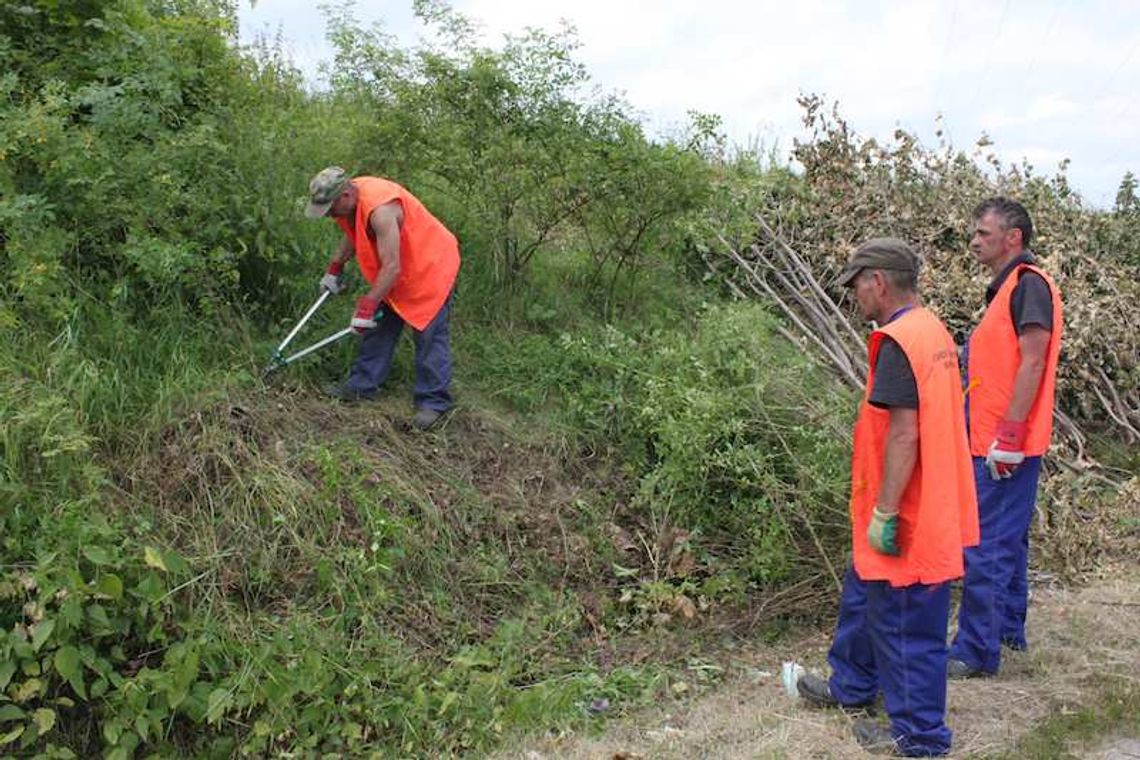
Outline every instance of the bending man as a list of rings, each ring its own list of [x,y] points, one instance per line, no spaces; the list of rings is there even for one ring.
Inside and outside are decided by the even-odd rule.
[[[359,355],[346,382],[328,389],[329,394],[346,402],[373,398],[389,373],[398,338],[405,323],[412,327],[415,346],[414,427],[428,429],[452,406],[448,308],[461,260],[455,236],[403,187],[386,179],[364,176],[350,179],[341,167],[328,167],[312,178],[306,215],[313,218],[332,216],[346,236],[321,281],[321,287],[338,294],[344,265],[354,255],[370,290],[358,299],[350,324],[361,336]]]

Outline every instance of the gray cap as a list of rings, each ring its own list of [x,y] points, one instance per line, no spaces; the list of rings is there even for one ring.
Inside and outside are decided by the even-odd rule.
[[[840,273],[837,283],[840,287],[848,287],[862,269],[871,269],[918,272],[921,266],[921,259],[904,241],[894,238],[873,238],[861,244]]]
[[[312,218],[319,218],[325,216],[331,206],[348,185],[349,177],[343,168],[336,166],[331,166],[321,170],[309,183],[310,201],[305,211],[306,216]]]

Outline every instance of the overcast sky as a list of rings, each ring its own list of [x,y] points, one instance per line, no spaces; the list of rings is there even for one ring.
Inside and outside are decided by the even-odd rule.
[[[688,109],[721,114],[730,140],[740,145],[757,141],[786,151],[802,132],[796,95],[814,92],[840,102],[840,110],[857,133],[886,138],[900,125],[932,146],[939,113],[954,146],[969,149],[983,132],[990,136],[999,155],[1008,162],[1027,158],[1039,172],[1051,175],[1062,159],[1070,158],[1069,180],[1088,202],[1111,207],[1120,180],[1128,169],[1140,175],[1140,0],[790,0],[785,2],[708,0],[702,2],[602,0],[455,0],[451,6],[480,24],[487,44],[498,45],[504,33],[535,26],[553,30],[563,18],[576,27],[582,46],[577,54],[599,86],[622,93],[641,114],[652,135],[684,123]],[[316,81],[319,63],[331,59],[322,14],[311,0],[258,0],[253,8],[243,1],[239,10],[243,40],[280,33],[294,62]],[[422,31],[411,12],[411,0],[359,2],[354,15],[365,26],[378,22],[405,45],[414,44]]]

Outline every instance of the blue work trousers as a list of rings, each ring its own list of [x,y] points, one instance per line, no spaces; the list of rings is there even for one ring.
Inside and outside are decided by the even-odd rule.
[[[909,756],[936,756],[948,753],[953,735],[945,723],[947,684],[946,670],[948,653],[946,639],[950,600],[949,583],[893,587],[884,581],[862,581],[852,567],[848,569],[844,581],[836,633],[828,658],[833,672],[829,682],[832,695],[845,707],[871,704],[881,689],[894,737],[903,753]]]
[[[439,312],[422,332],[412,329],[415,352],[415,372],[413,398],[415,408],[427,408],[442,412],[451,408],[453,401],[450,393],[451,363],[449,336],[449,316],[451,300],[450,296]],[[349,389],[364,394],[373,394],[388,376],[399,337],[405,323],[392,309],[386,307],[376,327],[361,335],[358,356],[346,384]]]
[[[1019,649],[1027,648],[1025,622],[1028,598],[1027,570],[1028,558],[1028,535],[1035,504],[1041,465],[1041,457],[1031,457],[1024,460],[1008,480],[992,480],[986,467],[984,456],[973,459],[979,510],[980,544],[965,550],[965,575],[956,634],[951,649],[951,656],[987,673],[995,673],[999,670],[1002,642]]]

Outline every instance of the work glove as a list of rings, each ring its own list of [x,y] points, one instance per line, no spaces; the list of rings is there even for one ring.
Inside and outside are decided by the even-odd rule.
[[[1025,458],[1024,445],[1027,429],[1026,423],[1003,420],[998,423],[994,440],[991,444],[986,457],[986,465],[992,480],[1009,479]]]
[[[342,275],[344,264],[338,260],[333,260],[329,264],[325,274],[320,281],[320,290],[326,290],[335,295],[341,292],[343,288],[341,275]]]
[[[375,315],[380,306],[380,302],[376,299],[366,296],[361,296],[356,303],[356,309],[351,320],[350,326],[360,335],[376,327]]]
[[[896,556],[900,553],[897,541],[898,523],[898,514],[884,512],[877,505],[873,511],[872,518],[869,525],[867,537],[871,546],[877,553]]]

